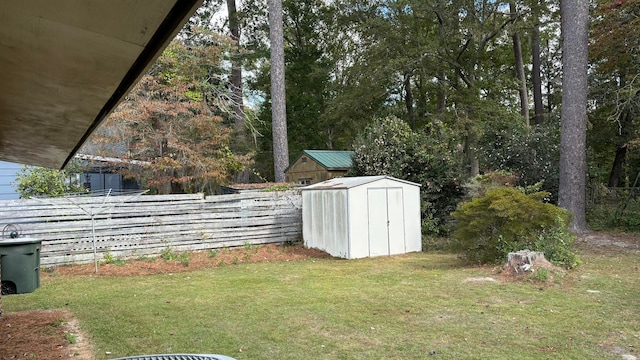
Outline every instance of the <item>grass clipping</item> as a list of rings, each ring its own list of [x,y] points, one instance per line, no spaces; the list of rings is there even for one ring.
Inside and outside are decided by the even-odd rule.
[[[556,277],[564,275],[565,271],[559,267],[554,265],[545,258],[544,253],[525,250],[509,253],[507,262],[502,268],[502,276],[504,280],[529,279],[544,283],[554,281]]]

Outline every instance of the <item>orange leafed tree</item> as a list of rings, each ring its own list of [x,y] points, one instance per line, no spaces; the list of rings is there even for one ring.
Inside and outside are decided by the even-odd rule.
[[[215,186],[226,182],[234,172],[240,171],[248,164],[250,155],[238,156],[233,154],[228,147],[232,128],[224,121],[233,110],[231,91],[225,84],[224,54],[232,44],[227,38],[208,34],[208,41],[201,41],[197,44],[186,44],[184,40],[177,39],[172,42],[147,73],[119,106],[92,140],[99,147],[99,154],[148,162],[147,166],[129,166],[123,170],[123,175],[140,179],[144,185],[160,193],[173,193],[214,192]]]

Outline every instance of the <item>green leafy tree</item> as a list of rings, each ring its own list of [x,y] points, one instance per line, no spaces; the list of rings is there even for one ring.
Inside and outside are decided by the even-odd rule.
[[[638,138],[638,120],[640,113],[640,51],[636,45],[640,40],[640,24],[639,19],[640,5],[637,1],[619,0],[600,0],[595,10],[591,27],[589,50],[589,58],[595,69],[591,74],[590,99],[596,103],[590,115],[590,121],[593,125],[588,134],[592,151],[592,161],[602,168],[608,167],[607,182],[609,187],[628,186],[633,184],[625,184],[625,175],[630,176],[632,182],[636,174],[625,174],[625,166],[634,144]]]
[[[387,175],[421,184],[421,203],[423,232],[427,234],[437,234],[444,232],[449,215],[463,195],[461,184],[463,178],[461,162],[462,158],[459,148],[449,134],[433,132],[429,134],[412,131],[406,122],[395,117],[388,117],[374,120],[356,139],[353,146],[354,150],[352,167],[349,174],[354,176]]]
[[[559,146],[560,133],[558,124],[554,122],[548,122],[543,124],[529,127],[508,125],[494,127],[486,130],[479,143],[479,150],[482,168],[486,171],[506,171],[518,174],[516,185],[523,187],[531,186],[541,182],[541,189],[550,193],[551,201],[556,201],[558,196]]]
[[[60,197],[66,194],[86,192],[86,190],[81,183],[78,176],[79,170],[76,166],[70,165],[71,169],[69,171],[38,167],[23,166],[16,175],[16,179],[13,185],[15,189],[19,194],[20,198],[43,197],[41,196],[56,197]]]
[[[354,150],[351,172],[354,175],[387,175],[399,178],[404,178],[411,157],[413,156],[411,147],[414,143],[414,137],[416,136],[405,122],[395,117],[389,117],[376,120],[365,129],[356,139],[353,146]]]

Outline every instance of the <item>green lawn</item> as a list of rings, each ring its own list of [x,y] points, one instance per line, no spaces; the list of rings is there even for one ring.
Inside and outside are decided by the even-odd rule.
[[[492,276],[499,279],[490,267],[463,267],[452,254],[415,253],[401,256],[346,261],[330,259],[247,264],[183,273],[134,277],[56,276],[43,279],[40,289],[31,294],[7,296],[2,298],[4,311],[67,308],[78,318],[84,331],[94,340],[98,359],[145,353],[219,353],[242,359],[425,359],[435,350],[435,359],[619,359],[621,354],[636,354],[640,348],[640,254],[582,255],[584,264],[553,284],[542,286],[533,282],[468,282],[468,278]]]

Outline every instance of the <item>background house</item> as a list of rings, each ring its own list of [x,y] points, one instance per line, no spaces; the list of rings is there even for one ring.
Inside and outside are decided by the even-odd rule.
[[[285,174],[286,182],[308,185],[317,183],[337,177],[341,177],[345,176],[352,163],[351,158],[354,151],[318,150],[303,150],[301,154],[285,169]]]
[[[81,161],[82,165],[83,171],[80,175],[80,180],[89,191],[93,194],[99,194],[109,192],[114,195],[131,191],[136,191],[141,189],[140,185],[137,180],[123,177],[118,171],[120,167],[132,165],[143,166],[149,164],[142,161],[121,159],[117,158],[82,154],[76,154],[75,158]]]
[[[0,200],[14,200],[19,198],[19,195],[14,188],[12,184],[15,182],[16,176],[22,166],[21,164],[0,161]]]

